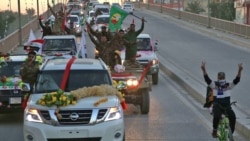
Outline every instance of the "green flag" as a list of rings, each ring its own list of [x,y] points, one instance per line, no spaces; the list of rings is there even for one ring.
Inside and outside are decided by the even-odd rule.
[[[115,32],[117,30],[121,28],[121,25],[123,21],[129,13],[116,6],[112,6],[110,12],[109,28],[111,32]]]

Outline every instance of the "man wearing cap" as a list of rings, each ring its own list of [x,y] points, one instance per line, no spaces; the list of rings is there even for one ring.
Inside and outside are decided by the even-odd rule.
[[[231,89],[240,82],[241,73],[243,69],[242,63],[238,64],[238,70],[237,74],[235,78],[232,82],[227,82],[225,79],[226,77],[224,72],[218,72],[217,79],[217,81],[212,81],[209,77],[206,70],[206,65],[203,61],[201,67],[205,81],[208,85],[208,86],[214,90],[214,94],[213,109],[213,128],[212,135],[215,139],[216,138],[218,137],[217,132],[218,125],[222,114],[224,112],[221,107],[223,107],[227,108],[226,111],[227,114],[229,119],[230,126],[232,133],[233,133],[235,129],[236,117],[236,116],[232,108],[231,107],[231,103],[230,99],[231,95]]]
[[[144,19],[143,16],[141,20],[142,22],[141,26],[139,30],[135,31],[135,27],[134,20],[133,21],[130,25],[128,32],[124,35],[124,38],[129,42],[131,43],[129,44],[126,45],[125,59],[126,63],[125,64],[127,65],[134,66],[136,67],[140,65],[136,63],[137,46],[136,42],[137,40],[137,36],[143,31],[144,27]]]
[[[42,38],[47,35],[52,35],[52,30],[50,26],[49,27],[49,22],[47,21],[46,20],[45,25],[43,25],[41,19],[42,19],[40,15],[38,21],[39,19],[39,23],[43,31]]]
[[[99,42],[101,37],[102,36],[106,36],[108,42],[109,41],[113,38],[113,37],[111,33],[109,32],[111,31],[108,31],[106,26],[102,26],[101,29],[100,33],[99,31],[94,31],[91,26],[88,22],[86,22],[87,28],[87,30],[89,30],[91,34],[95,36],[98,40]]]
[[[30,51],[28,54],[28,58],[27,59],[21,66],[20,70],[20,74],[22,78],[22,80],[24,83],[28,83],[30,84],[31,92],[33,89],[33,87],[36,81],[39,70],[39,64],[40,63],[36,62],[36,53],[34,51]]]

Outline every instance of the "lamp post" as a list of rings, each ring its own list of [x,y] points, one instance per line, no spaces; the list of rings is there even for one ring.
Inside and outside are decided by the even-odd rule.
[[[163,0],[161,0],[161,2],[160,13],[162,13],[162,10]]]
[[[208,0],[208,7],[207,5],[208,9],[208,23],[207,28],[211,28],[211,13],[210,4],[210,0]]]
[[[22,46],[22,34],[21,21],[21,11],[20,4],[20,0],[16,0],[18,1],[18,20],[19,24],[18,22],[19,26],[18,24],[19,30],[19,45]]]
[[[178,19],[181,19],[180,6],[180,0],[178,0]]]

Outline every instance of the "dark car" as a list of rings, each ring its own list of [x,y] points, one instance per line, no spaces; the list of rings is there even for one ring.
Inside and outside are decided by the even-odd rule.
[[[27,93],[27,92],[22,91],[23,87],[23,83],[21,79],[19,71],[22,64],[25,60],[27,57],[27,55],[13,55],[5,57],[1,56],[0,63],[0,73],[1,77],[0,86],[0,113],[10,112],[18,110],[22,110],[22,105],[21,105],[24,98]]]

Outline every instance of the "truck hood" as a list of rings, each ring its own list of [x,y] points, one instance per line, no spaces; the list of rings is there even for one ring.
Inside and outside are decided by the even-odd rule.
[[[119,98],[118,100],[117,96],[108,96],[108,101],[100,104],[98,106],[94,106],[94,103],[104,97],[92,96],[94,97],[89,97],[78,100],[76,104],[74,105],[69,105],[64,107],[60,107],[60,109],[80,109],[87,108],[85,109],[102,108],[106,108],[118,106],[120,103]],[[56,106],[49,107],[45,106],[44,106],[37,104],[37,101],[45,94],[32,94],[31,96],[30,94],[29,100],[27,104],[27,107],[31,108],[48,110],[49,109],[56,109]]]
[[[137,55],[136,60],[152,60],[156,58],[156,56],[154,51],[137,51]],[[125,58],[125,50],[121,51],[121,59],[124,60]]]

